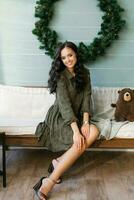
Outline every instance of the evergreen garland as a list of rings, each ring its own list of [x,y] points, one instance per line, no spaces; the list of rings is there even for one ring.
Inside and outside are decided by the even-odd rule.
[[[99,4],[98,5],[100,8],[104,13],[103,17],[102,18],[101,29],[98,33],[98,37],[94,38],[93,42],[88,45],[87,45],[82,42],[78,43],[78,48],[81,60],[85,63],[96,60],[96,58],[105,54],[106,48],[110,46],[112,43],[112,41],[118,39],[120,30],[124,27],[126,21],[121,18],[121,14],[125,10],[119,6],[117,2],[117,0],[98,0]],[[55,3],[61,0],[39,0],[36,2],[37,6],[35,8],[35,17],[39,18],[39,20],[35,23],[35,27],[33,31],[32,31],[38,38],[41,44],[40,49],[45,49],[45,53],[51,57],[52,58],[54,57],[55,51],[60,42],[58,41],[59,37],[56,31],[49,28],[49,24],[53,17],[54,11],[54,3]]]

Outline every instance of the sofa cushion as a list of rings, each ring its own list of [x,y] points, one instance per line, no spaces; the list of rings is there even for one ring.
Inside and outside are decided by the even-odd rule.
[[[32,133],[30,134],[35,134],[35,130],[38,123],[44,120],[48,109],[53,103],[55,99],[55,95],[50,95],[48,90],[47,88],[39,87],[40,88],[34,87],[24,87],[12,86],[0,85],[0,131],[2,132],[3,131],[7,133],[5,134],[27,134]]]
[[[113,87],[93,87],[92,92],[92,105],[93,115],[97,116],[98,117],[102,117],[104,119],[108,119],[108,118],[112,119],[114,115],[114,108],[111,107],[111,103],[115,103],[117,101],[118,95],[118,90],[122,89],[121,88]]]
[[[10,86],[0,85],[0,119],[11,119],[30,120],[44,120],[46,113],[48,109],[53,103],[55,98],[54,95],[50,95],[48,89],[46,88],[38,88],[24,87]]]

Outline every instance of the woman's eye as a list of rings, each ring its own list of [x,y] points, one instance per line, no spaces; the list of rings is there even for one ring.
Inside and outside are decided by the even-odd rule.
[[[72,54],[69,54],[69,57],[72,57]]]

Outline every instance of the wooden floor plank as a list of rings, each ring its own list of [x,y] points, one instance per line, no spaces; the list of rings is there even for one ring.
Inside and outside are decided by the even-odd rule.
[[[50,199],[55,200],[63,199],[66,200],[106,200],[133,200],[134,198],[134,152],[102,152],[85,152],[81,157],[65,174],[63,178],[63,183],[55,187],[51,194]],[[15,150],[7,152],[7,187],[5,188],[2,187],[2,177],[0,177],[0,200],[34,200],[36,199],[34,195],[32,187],[38,181],[41,176],[47,175],[47,170],[48,166],[52,159],[58,156],[60,154],[52,153],[47,151],[41,150]],[[0,167],[1,165],[1,154],[0,156]]]

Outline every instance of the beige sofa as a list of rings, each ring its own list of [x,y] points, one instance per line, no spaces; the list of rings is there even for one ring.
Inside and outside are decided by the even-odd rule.
[[[36,126],[39,122],[44,120],[46,114],[48,109],[53,103],[55,99],[55,95],[50,95],[48,89],[44,87],[24,87],[10,86],[0,85],[0,132],[4,132],[6,135],[6,144],[8,147],[13,146],[39,147],[43,147],[43,135],[35,135]],[[116,103],[118,93],[117,92],[120,88],[93,87],[92,90],[92,112],[97,116],[104,116],[104,118],[109,118],[107,117],[113,118],[114,110],[111,106],[111,103]],[[130,122],[123,125],[119,130],[114,138],[110,140],[100,139],[95,142],[92,146],[94,148],[134,148],[134,122]]]

